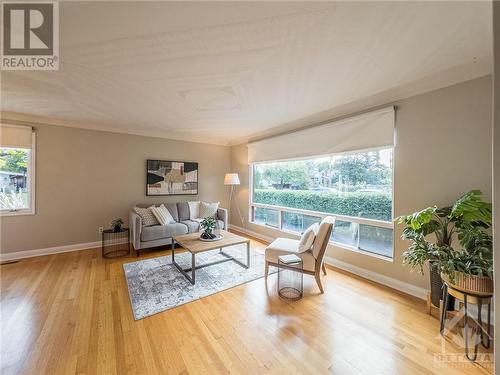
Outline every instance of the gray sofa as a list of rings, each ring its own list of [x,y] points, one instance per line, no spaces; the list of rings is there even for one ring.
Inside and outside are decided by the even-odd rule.
[[[164,204],[167,208],[176,222],[171,224],[163,225],[144,226],[141,217],[132,209],[130,216],[130,229],[131,241],[136,251],[138,257],[141,249],[167,245],[172,243],[172,236],[185,234],[199,231],[199,221],[190,220],[189,216],[189,207],[187,202],[181,202],[177,203],[170,203]],[[218,224],[220,229],[227,229],[228,213],[227,209],[219,208],[217,212],[217,216]],[[148,207],[152,205],[136,205],[139,207]]]

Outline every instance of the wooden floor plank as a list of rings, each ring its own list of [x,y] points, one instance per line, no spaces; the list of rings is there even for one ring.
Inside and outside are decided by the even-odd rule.
[[[107,260],[101,258],[99,249],[94,249],[28,259],[0,266],[1,333],[0,370],[3,374],[215,374],[223,373],[250,374],[492,374],[491,362],[473,364],[467,361],[435,362],[435,354],[463,354],[463,349],[449,337],[441,338],[438,333],[440,322],[426,313],[425,302],[330,267],[323,279],[326,294],[320,294],[312,277],[304,276],[304,298],[296,302],[286,302],[276,295],[276,274],[236,287],[139,321],[134,321],[122,264],[137,260],[134,254],[124,258]],[[168,255],[168,250],[143,253],[140,259]],[[251,248],[262,252],[264,245],[252,239]]]

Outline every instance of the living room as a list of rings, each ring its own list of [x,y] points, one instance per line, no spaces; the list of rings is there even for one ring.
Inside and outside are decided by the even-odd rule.
[[[494,326],[500,309],[494,299],[498,226],[492,226],[499,206],[500,114],[499,102],[500,6],[498,2],[156,2],[3,1],[2,5],[2,49],[0,145],[0,281],[0,370],[1,374],[224,373],[444,374],[493,374],[498,361]]]

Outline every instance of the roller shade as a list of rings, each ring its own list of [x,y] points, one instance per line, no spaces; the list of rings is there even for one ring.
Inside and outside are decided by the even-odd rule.
[[[326,155],[394,145],[394,106],[325,124],[254,142],[248,143],[248,157],[250,163],[255,162],[270,161],[322,155]]]
[[[23,126],[4,124],[0,124],[0,147],[20,148],[31,149],[32,145],[32,135],[33,129],[29,126]]]

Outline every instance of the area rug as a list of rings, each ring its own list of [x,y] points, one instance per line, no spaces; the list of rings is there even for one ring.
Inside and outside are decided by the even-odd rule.
[[[250,256],[250,268],[245,268],[232,261],[221,263],[196,270],[196,282],[193,286],[171,262],[171,255],[141,260],[123,265],[131,302],[134,318],[138,320],[201,298],[233,287],[263,277],[265,260],[264,254],[251,249]],[[196,254],[196,264],[199,265],[226,258],[217,250]],[[233,256],[237,259],[246,262],[246,245],[237,245],[224,248],[224,252]],[[191,253],[183,252],[175,255],[176,262],[186,268],[191,267]]]

